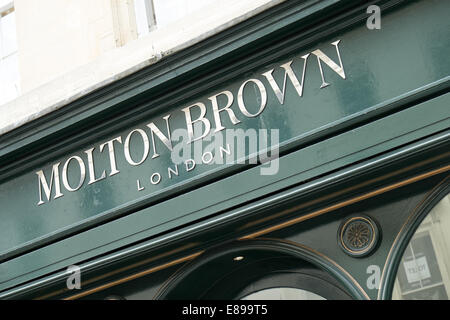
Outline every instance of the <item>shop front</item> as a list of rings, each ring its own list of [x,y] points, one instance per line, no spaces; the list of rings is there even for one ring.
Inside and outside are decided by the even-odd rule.
[[[379,1],[372,3],[381,11],[379,28],[370,28],[366,2],[352,1],[288,1],[111,84],[0,137],[0,199],[2,219],[0,235],[0,298],[8,299],[448,299],[450,292],[450,148],[450,117],[449,2],[425,1]]]

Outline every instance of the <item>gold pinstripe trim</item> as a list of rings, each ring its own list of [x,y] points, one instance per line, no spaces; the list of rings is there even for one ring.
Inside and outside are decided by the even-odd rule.
[[[448,165],[443,167],[393,184],[373,191],[365,194],[327,207],[308,214],[256,232],[247,235],[238,239],[241,240],[252,239],[277,230],[305,221],[323,214],[376,196],[395,189],[414,183],[439,174],[450,170],[450,165]],[[159,266],[154,267],[127,277],[114,281],[75,295],[65,298],[65,300],[74,300],[111,287],[146,275],[193,259],[197,257],[205,251],[200,251],[198,252]],[[448,156],[449,152],[438,157],[421,162],[420,165]],[[396,174],[419,166],[419,163],[405,168],[395,171]],[[369,181],[371,182],[378,181],[392,175],[392,173]],[[42,299],[43,297],[47,298],[59,294],[59,292],[55,292],[39,298]],[[347,271],[340,266],[340,270],[350,277]],[[298,206],[294,208],[298,211]]]

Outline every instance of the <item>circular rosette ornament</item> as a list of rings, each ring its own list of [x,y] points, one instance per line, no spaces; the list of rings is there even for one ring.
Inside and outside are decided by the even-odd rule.
[[[366,216],[357,216],[346,219],[340,226],[338,233],[338,243],[345,253],[353,257],[363,257],[369,255],[377,245],[379,238],[379,231],[377,225],[374,220]]]

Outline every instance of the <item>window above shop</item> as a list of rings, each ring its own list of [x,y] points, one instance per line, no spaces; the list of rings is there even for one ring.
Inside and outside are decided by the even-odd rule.
[[[24,0],[0,0],[0,112],[9,116],[0,118],[0,135],[1,135],[64,106],[100,88],[158,62],[163,58],[192,46],[280,3],[285,0],[230,0],[224,1],[202,0],[191,1],[185,0],[116,0],[94,1],[62,0],[32,1]]]
[[[136,19],[137,35],[139,38],[147,34],[156,28],[156,22],[153,1],[151,0],[134,0],[134,6]]]
[[[144,36],[157,28],[165,27],[195,12],[199,11],[206,6],[215,3],[217,4],[217,0],[198,0],[194,1],[186,0],[134,0],[134,5],[138,38]]]
[[[17,44],[16,20],[13,1],[0,0],[0,105],[16,98],[19,94],[20,89],[19,86],[19,77],[18,58],[17,53],[18,49]]]

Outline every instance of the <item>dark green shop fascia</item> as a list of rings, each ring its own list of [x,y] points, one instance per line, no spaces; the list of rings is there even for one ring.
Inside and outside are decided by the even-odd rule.
[[[389,299],[401,255],[415,229],[433,205],[448,192],[450,101],[448,91],[450,80],[448,3],[444,1],[375,1],[382,11],[381,30],[371,30],[366,27],[368,3],[361,1],[287,1],[183,51],[166,57],[158,63],[92,93],[54,112],[0,137],[0,199],[2,219],[0,238],[0,298],[104,298],[111,294],[152,298],[238,298],[248,293],[245,287],[265,275],[301,267],[322,272],[347,296],[358,299]],[[186,128],[186,108],[192,106],[192,119],[201,117],[199,103],[204,103],[211,131],[218,129],[211,104],[215,95],[221,109],[228,103],[238,121],[234,121],[227,110],[220,113],[223,127],[229,129],[279,130],[279,171],[272,175],[261,175],[261,169],[268,165],[255,163],[207,165],[200,163],[191,171],[180,166],[179,175],[168,176],[168,168],[175,169],[166,145],[158,138],[152,140],[150,122],[167,135],[166,125],[170,122],[170,130]],[[351,216],[369,216],[377,224],[378,242],[370,254],[360,257],[347,255],[339,244],[339,227]],[[67,266],[78,265],[82,271],[82,290],[67,290]],[[382,273],[380,290],[366,288],[367,266],[380,265]],[[302,87],[300,92],[289,77],[283,88],[284,65],[289,62]],[[273,79],[284,92],[283,99],[278,96],[265,75],[272,70]],[[120,137],[121,141],[115,140],[115,173],[106,143]],[[147,133],[149,150],[145,161],[138,163],[146,144],[141,132]],[[48,197],[43,186],[42,177],[52,186]],[[292,279],[281,276],[267,281],[283,283]],[[234,259],[237,255],[246,257],[238,267]],[[156,172],[162,177],[158,184],[151,183]],[[126,159],[125,144],[128,137],[130,159]],[[332,60],[336,69],[325,63],[324,56]],[[59,176],[60,197],[57,189],[55,171]],[[85,176],[82,180],[80,167],[85,166]]]

